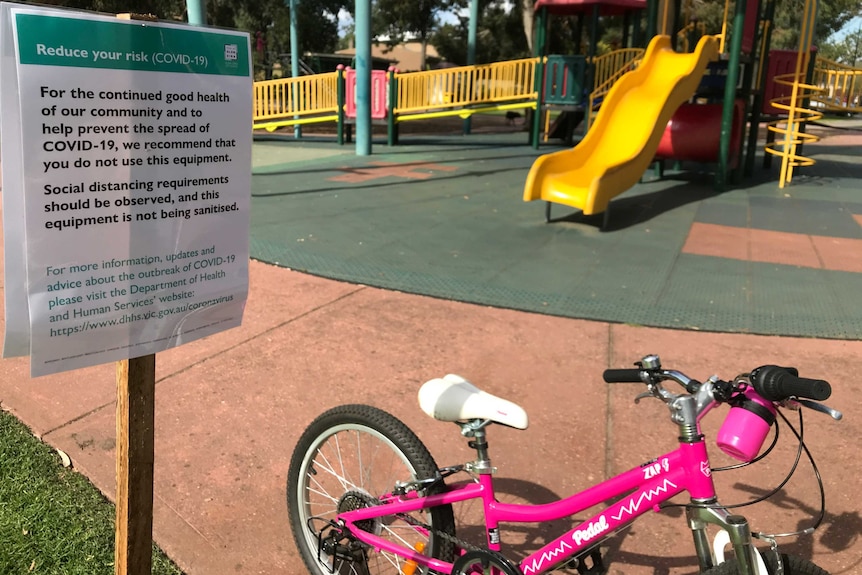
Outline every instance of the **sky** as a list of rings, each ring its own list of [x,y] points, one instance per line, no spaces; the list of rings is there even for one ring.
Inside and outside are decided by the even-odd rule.
[[[855,32],[861,28],[862,28],[862,17],[857,17],[847,23],[842,30],[839,31],[834,34],[832,40],[839,40],[848,34]]]

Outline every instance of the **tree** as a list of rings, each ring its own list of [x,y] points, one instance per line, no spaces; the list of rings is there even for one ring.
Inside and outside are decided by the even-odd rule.
[[[853,67],[862,67],[862,24],[855,31],[848,33],[842,37],[828,41],[821,46],[820,55],[828,59]]]
[[[132,2],[121,0],[44,0],[41,4],[114,14],[132,12],[140,14],[152,14],[160,19],[171,20],[185,20],[186,10],[185,0],[136,0]]]
[[[476,63],[486,63],[526,57],[530,55],[522,29],[520,17],[514,10],[507,10],[504,2],[480,2],[480,13],[477,30]],[[467,16],[459,16],[458,24],[445,24],[432,37],[432,41],[440,56],[453,63],[466,64],[467,58],[468,32],[469,21]]]
[[[772,48],[794,49],[798,48],[805,1],[801,0],[784,0],[776,5],[776,11],[773,23]],[[824,42],[854,17],[860,14],[860,5],[858,0],[825,0],[818,3],[818,8],[813,41],[815,45]]]
[[[794,49],[798,48],[800,30],[804,13],[805,0],[776,0],[771,39],[771,48],[780,49]],[[814,44],[821,43],[831,36],[853,18],[862,14],[862,7],[858,0],[819,0],[814,35]],[[695,0],[694,16],[706,25],[706,31],[711,34],[720,33],[724,8],[724,0]]]
[[[421,42],[421,50],[420,67],[425,70],[427,45],[431,35],[438,25],[438,16],[441,11],[447,8],[449,4],[448,0],[377,0],[374,6],[373,18],[375,33],[388,36],[387,44],[393,46],[401,43],[413,35]]]
[[[816,43],[822,42],[844,27],[853,18],[862,15],[862,4],[857,0],[819,0],[814,38]],[[776,0],[772,37],[772,48],[794,49],[798,47],[799,35],[805,0]],[[715,34],[720,32],[724,10],[724,0],[694,0],[694,17],[705,24],[707,33]],[[535,0],[512,0],[513,9],[519,11],[524,25],[524,34],[532,51],[532,41],[535,16],[534,11]],[[549,32],[549,39],[552,44],[561,38],[555,38],[555,34],[570,32],[564,27],[554,31],[554,22],[560,17],[551,19],[552,28]],[[607,18],[602,18],[603,27]]]
[[[528,47],[528,48],[532,54],[534,51],[533,41],[534,23],[534,8],[535,0],[518,0],[516,5],[520,10],[524,33]]]
[[[284,0],[209,0],[208,19],[211,24],[244,30],[251,33],[254,64],[266,79],[270,77],[273,64],[279,61],[281,55],[290,52],[290,16],[289,3]],[[297,6],[297,22],[300,33],[299,38],[300,53],[313,52],[334,52],[338,42],[338,12],[345,4],[345,0],[301,0]]]

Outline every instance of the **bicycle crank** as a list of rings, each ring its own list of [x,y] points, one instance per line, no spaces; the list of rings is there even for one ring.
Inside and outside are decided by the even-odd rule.
[[[457,559],[453,565],[452,575],[473,575],[477,574],[488,575],[492,574],[511,575],[523,575],[522,571],[514,564],[499,553],[486,549],[469,551]]]

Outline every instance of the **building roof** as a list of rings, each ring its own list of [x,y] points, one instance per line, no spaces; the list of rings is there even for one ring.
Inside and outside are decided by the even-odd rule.
[[[391,47],[385,43],[376,43],[372,44],[372,57],[388,59],[395,62],[395,66],[402,72],[420,70],[421,52],[421,42],[407,42]],[[426,47],[426,63],[430,64],[432,60],[439,60],[440,57],[435,47],[429,44]],[[355,47],[336,51],[337,54],[355,55]]]

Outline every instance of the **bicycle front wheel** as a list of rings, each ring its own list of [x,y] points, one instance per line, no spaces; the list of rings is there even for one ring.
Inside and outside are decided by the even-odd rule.
[[[796,556],[782,554],[781,556],[783,571],[783,575],[829,575],[829,573],[815,564],[809,561]],[[702,573],[702,575],[739,575],[740,571],[738,563],[735,559],[731,559],[714,567]],[[776,575],[778,572],[778,566],[775,554],[771,552],[765,552],[764,559],[769,575]]]
[[[287,483],[287,501],[290,523],[295,541],[306,567],[315,575],[338,573],[344,575],[398,575],[417,571],[416,566],[396,555],[362,545],[355,541],[342,541],[336,550],[333,540],[324,544],[332,524],[340,512],[377,505],[379,497],[392,491],[396,483],[433,477],[438,468],[428,450],[406,425],[385,411],[365,405],[346,405],[331,409],[316,418],[301,436],[292,456]],[[360,527],[408,548],[451,563],[454,556],[454,545],[449,537],[455,538],[454,519],[451,504],[409,514],[396,514],[375,519]],[[442,481],[425,492],[431,494],[444,490]]]

